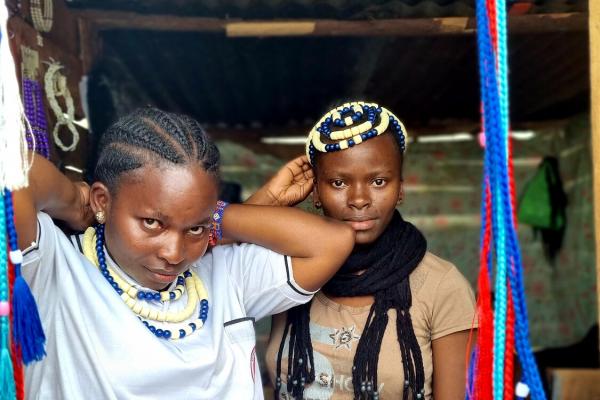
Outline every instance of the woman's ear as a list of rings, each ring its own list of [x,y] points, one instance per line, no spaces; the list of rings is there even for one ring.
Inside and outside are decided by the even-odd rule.
[[[109,213],[111,202],[111,196],[107,186],[100,182],[94,182],[90,188],[90,205],[92,210],[95,215],[100,212],[107,216]]]
[[[319,197],[316,179],[314,179],[314,183],[312,191],[313,205],[316,209],[320,209],[322,206],[322,204]]]
[[[404,197],[404,193],[403,188],[404,188],[403,183],[401,180],[400,185],[398,197],[397,203],[398,205],[403,204]]]

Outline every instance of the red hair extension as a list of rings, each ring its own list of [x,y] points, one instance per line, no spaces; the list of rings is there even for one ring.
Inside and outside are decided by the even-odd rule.
[[[486,181],[485,190],[485,228],[484,235],[480,257],[480,271],[478,281],[478,308],[479,320],[478,351],[476,363],[477,367],[474,388],[475,399],[480,400],[490,400],[494,397],[492,396],[493,334],[493,314],[490,287],[489,264],[488,264],[490,252],[491,236],[491,191],[489,185],[489,181]]]

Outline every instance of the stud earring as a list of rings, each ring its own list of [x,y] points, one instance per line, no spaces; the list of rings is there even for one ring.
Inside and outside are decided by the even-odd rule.
[[[100,224],[104,224],[105,222],[105,214],[103,211],[99,211],[95,213],[95,217],[96,221]]]
[[[317,209],[321,209],[322,205],[321,202],[318,201],[314,203],[314,207]]]

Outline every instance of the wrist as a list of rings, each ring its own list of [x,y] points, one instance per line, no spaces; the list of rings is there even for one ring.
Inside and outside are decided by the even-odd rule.
[[[249,197],[244,203],[245,204],[255,205],[270,206],[279,206],[279,202],[271,195],[270,191],[264,189],[260,189]]]
[[[68,188],[68,190],[64,190],[58,198],[53,198],[41,207],[41,211],[45,212],[53,218],[65,221],[69,221],[73,216],[78,214],[81,207],[81,199],[79,195],[79,190],[73,182]]]

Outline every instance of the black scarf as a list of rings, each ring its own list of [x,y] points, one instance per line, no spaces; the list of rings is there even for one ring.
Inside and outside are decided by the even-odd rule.
[[[339,271],[323,288],[324,292],[336,296],[351,296],[374,295],[375,300],[371,308],[355,354],[352,371],[352,377],[355,399],[370,399],[376,396],[378,386],[377,375],[377,368],[380,349],[388,321],[388,310],[395,309],[397,314],[396,326],[404,370],[404,400],[408,399],[409,391],[414,399],[424,398],[424,372],[421,353],[413,328],[409,312],[412,302],[408,275],[418,266],[425,254],[427,245],[424,237],[415,226],[403,220],[399,213],[395,212],[394,216],[380,237],[373,243],[367,246],[357,246]],[[313,352],[309,328],[311,302],[288,310],[286,325],[278,353],[275,389],[275,398],[278,398],[281,385],[281,361],[285,341],[289,332],[289,341],[287,390],[295,399],[302,399],[305,384],[313,383],[315,379]],[[358,271],[365,271],[357,276]]]

